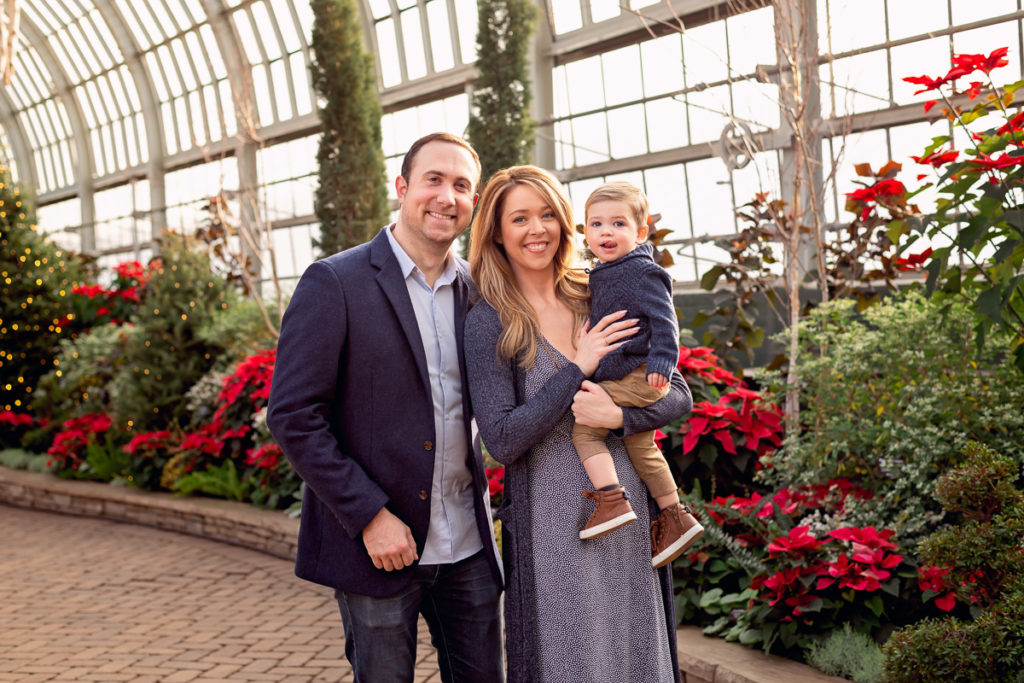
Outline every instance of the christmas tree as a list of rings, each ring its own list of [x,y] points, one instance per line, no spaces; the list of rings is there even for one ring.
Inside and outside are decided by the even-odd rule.
[[[0,165],[0,411],[24,413],[39,379],[53,369],[58,342],[71,334],[66,323],[73,310],[70,293],[82,278],[81,265],[38,231],[31,202],[14,183],[6,166]],[[0,443],[8,442],[0,433]]]

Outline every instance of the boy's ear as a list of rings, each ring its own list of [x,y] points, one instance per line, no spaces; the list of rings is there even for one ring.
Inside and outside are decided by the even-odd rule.
[[[649,231],[649,227],[646,220],[642,225],[638,226],[637,236],[638,244],[643,242],[647,240]]]

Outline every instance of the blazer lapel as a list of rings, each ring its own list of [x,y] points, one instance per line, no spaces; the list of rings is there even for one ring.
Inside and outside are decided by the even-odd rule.
[[[402,328],[417,366],[423,387],[429,391],[429,380],[426,359],[422,340],[406,284],[385,232],[390,226],[380,232],[370,245],[371,264],[378,269],[376,280],[389,301]]]

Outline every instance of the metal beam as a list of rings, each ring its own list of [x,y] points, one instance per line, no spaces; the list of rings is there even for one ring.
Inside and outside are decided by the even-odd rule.
[[[68,75],[51,49],[45,35],[24,15],[22,21],[22,31],[26,42],[34,47],[53,80],[54,86],[54,96],[62,101],[71,124],[73,138],[72,143],[78,155],[77,174],[76,178],[82,216],[81,247],[82,253],[92,253],[96,247],[94,226],[95,216],[95,206],[92,182],[94,163],[89,141],[89,134],[80,105],[75,95]]]
[[[149,181],[150,207],[150,238],[155,238],[166,224],[166,199],[163,162],[165,157],[163,126],[160,118],[157,99],[151,76],[142,60],[141,50],[119,9],[112,3],[95,3],[97,9],[115,40],[132,77],[141,105],[141,111],[146,128],[147,152],[146,175]]]

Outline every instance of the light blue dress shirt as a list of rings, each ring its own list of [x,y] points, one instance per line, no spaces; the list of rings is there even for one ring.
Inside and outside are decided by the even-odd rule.
[[[448,564],[470,557],[483,547],[477,528],[473,505],[474,499],[472,476],[467,465],[468,445],[464,425],[462,385],[456,339],[453,283],[456,276],[455,259],[449,254],[445,270],[430,288],[423,274],[394,237],[392,225],[386,233],[405,280],[416,318],[426,358],[434,413],[435,437],[433,476],[428,534],[420,558],[420,564]]]

